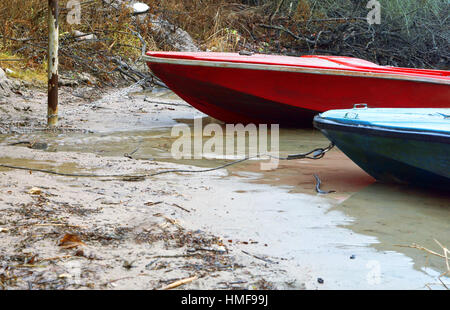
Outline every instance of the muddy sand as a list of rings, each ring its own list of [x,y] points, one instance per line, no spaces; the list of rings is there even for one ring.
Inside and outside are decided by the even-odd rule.
[[[71,289],[84,288],[107,289],[159,289],[182,279],[193,279],[181,287],[185,289],[256,289],[305,288],[309,276],[302,270],[297,270],[281,258],[253,255],[250,247],[259,241],[245,239],[230,240],[203,230],[196,221],[196,214],[204,208],[218,207],[210,199],[218,196],[213,183],[227,174],[226,170],[191,175],[171,174],[136,181],[108,178],[80,178],[59,176],[36,172],[0,168],[0,232],[2,240],[0,244],[0,287],[7,289]],[[61,92],[60,115],[60,128],[54,133],[45,131],[46,95],[41,91],[27,90],[0,101],[1,119],[0,128],[5,137],[0,149],[0,163],[65,172],[108,174],[124,174],[190,167],[167,163],[132,159],[124,157],[107,157],[81,152],[53,152],[30,148],[25,145],[8,145],[12,142],[42,141],[41,133],[55,137],[70,132],[107,132],[131,127],[146,129],[154,122],[163,127],[175,124],[173,119],[202,114],[178,103],[157,105],[157,95],[152,104],[140,100],[125,100],[115,92],[112,98],[105,96],[100,100],[85,99],[98,96],[94,89],[79,89],[63,88]],[[205,206],[186,205],[194,197],[205,197]]]
[[[422,288],[438,274],[435,269],[425,272],[411,251],[396,252],[375,246],[383,235],[359,234],[348,228],[353,222],[349,218],[363,218],[365,209],[352,214],[348,209],[334,210],[343,202],[347,203],[354,193],[373,186],[374,180],[350,161],[338,149],[333,149],[321,161],[301,160],[282,162],[276,170],[261,173],[257,160],[205,173],[172,173],[146,178],[60,176],[35,171],[0,168],[0,286],[5,289],[159,289],[168,288],[189,289],[302,289],[341,288]],[[61,88],[60,127],[54,131],[45,130],[46,94],[36,89],[25,90],[0,100],[0,164],[4,164],[67,173],[106,175],[125,175],[157,172],[169,169],[200,169],[187,162],[175,162],[169,158],[154,160],[157,155],[167,154],[171,140],[166,130],[181,121],[204,116],[167,91],[155,91],[151,94],[133,94],[134,88],[104,92],[91,88]],[[424,197],[434,211],[427,220],[434,221],[437,235],[446,230],[448,197],[439,197],[430,202]],[[326,196],[316,195],[313,176],[317,172],[323,181],[322,189],[337,192]],[[383,277],[371,281],[371,261],[381,265]],[[327,140],[318,133],[307,134],[306,143],[313,138],[316,145],[327,146]],[[408,235],[403,239],[388,242],[410,244],[417,236]],[[361,200],[354,200],[357,207],[368,198],[361,193]],[[212,167],[224,162],[212,161],[205,166]],[[356,231],[366,233],[367,227],[356,227]],[[430,241],[431,235],[419,240]],[[432,267],[441,268],[440,261]]]

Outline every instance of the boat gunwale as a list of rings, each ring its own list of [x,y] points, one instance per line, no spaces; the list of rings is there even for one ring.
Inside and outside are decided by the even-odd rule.
[[[340,122],[336,120],[331,120],[323,117],[319,114],[314,117],[313,123],[316,128],[320,130],[328,130],[326,129],[345,131],[360,134],[367,134],[389,138],[406,138],[418,141],[425,141],[430,142],[450,144],[450,133],[428,130],[421,130],[402,128],[403,129],[384,127],[385,126],[348,123]]]
[[[218,68],[243,69],[251,70],[302,73],[324,75],[330,75],[356,77],[371,78],[376,78],[394,80],[417,82],[421,82],[442,85],[450,85],[450,79],[448,80],[430,77],[422,77],[411,75],[392,74],[380,72],[364,72],[347,69],[324,69],[295,66],[264,64],[221,61],[199,60],[157,57],[146,55],[142,55],[143,60],[150,63],[155,63],[177,65],[196,66]]]

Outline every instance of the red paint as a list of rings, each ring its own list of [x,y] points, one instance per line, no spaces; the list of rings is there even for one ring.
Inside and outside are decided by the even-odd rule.
[[[167,59],[194,60],[207,61],[207,66],[148,62],[150,69],[178,95],[193,106],[206,114],[228,123],[276,123],[294,126],[310,126],[312,118],[315,114],[332,109],[352,108],[356,103],[365,103],[370,107],[450,108],[450,80],[449,71],[383,67],[360,59],[345,57],[311,56],[299,57],[260,55],[247,56],[231,53],[188,53],[166,52],[148,52],[149,56]],[[256,70],[249,68],[208,67],[208,63],[215,64],[220,62],[256,65],[260,64],[274,66],[274,70]],[[322,73],[290,72],[277,70],[282,66],[324,70],[337,70],[341,75]],[[356,76],[354,75],[373,74],[387,74],[398,78],[376,78],[372,76]],[[411,77],[424,78],[434,82],[406,80]]]

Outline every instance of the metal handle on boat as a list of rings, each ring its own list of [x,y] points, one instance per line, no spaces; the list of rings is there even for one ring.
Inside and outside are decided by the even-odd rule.
[[[368,108],[367,104],[363,103],[357,103],[359,104],[354,104],[353,109],[368,109]]]

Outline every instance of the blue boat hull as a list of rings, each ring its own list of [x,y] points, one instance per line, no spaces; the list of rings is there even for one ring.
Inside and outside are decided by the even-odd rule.
[[[331,141],[354,162],[369,174],[381,182],[398,183],[445,189],[450,189],[450,135],[436,133],[389,129],[341,123],[323,118],[319,115],[314,118],[314,125]]]

